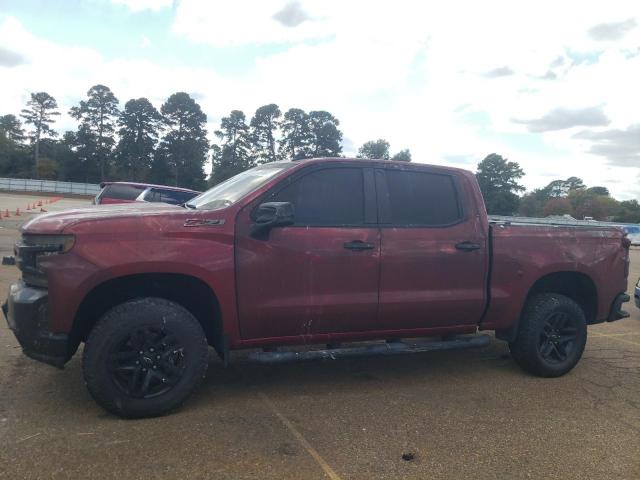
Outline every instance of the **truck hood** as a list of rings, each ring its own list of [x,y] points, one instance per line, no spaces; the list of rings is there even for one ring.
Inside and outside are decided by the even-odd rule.
[[[25,223],[21,229],[23,232],[48,234],[61,233],[65,229],[73,225],[83,222],[105,220],[128,217],[163,215],[186,212],[184,208],[178,206],[159,203],[136,202],[134,203],[92,206],[87,208],[68,210],[60,212],[55,212],[39,215]]]

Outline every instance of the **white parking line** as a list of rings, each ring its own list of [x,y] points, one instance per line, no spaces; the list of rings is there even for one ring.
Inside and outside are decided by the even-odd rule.
[[[314,459],[319,465],[328,477],[332,480],[341,480],[341,478],[321,456],[297,429],[277,408],[267,395],[262,392],[258,392],[258,396],[284,425],[298,442]]]

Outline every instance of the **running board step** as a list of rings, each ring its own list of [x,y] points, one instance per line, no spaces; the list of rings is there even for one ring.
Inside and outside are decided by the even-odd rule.
[[[386,355],[395,355],[417,353],[431,351],[460,349],[479,348],[489,345],[490,341],[490,335],[475,335],[464,337],[455,337],[450,340],[407,343],[402,341],[393,341],[382,344],[375,344],[364,346],[360,346],[321,350],[299,351],[261,351],[251,352],[248,356],[248,361],[265,364],[318,360],[334,360],[342,358]]]

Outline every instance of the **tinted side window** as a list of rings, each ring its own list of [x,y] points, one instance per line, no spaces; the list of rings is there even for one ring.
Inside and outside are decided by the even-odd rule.
[[[145,201],[150,202],[161,202],[175,205],[184,203],[188,201],[197,195],[193,193],[189,192],[185,192],[172,190],[168,190],[153,188],[155,189],[151,189],[145,197]]]
[[[386,170],[386,175],[389,198],[390,214],[389,223],[401,225],[444,225],[454,223],[461,218],[461,213],[454,182],[452,176],[448,175],[413,171],[400,171]]]
[[[364,224],[364,186],[362,168],[334,168],[332,169],[323,169],[312,172],[295,181],[272,196],[269,201],[291,202],[294,206],[296,225],[325,225],[329,226],[350,225]]]
[[[197,195],[189,192],[186,192],[166,190],[161,192],[160,202],[163,202],[173,204],[181,204],[187,202]]]
[[[112,184],[106,186],[104,192],[101,196],[101,198],[108,198],[126,200],[135,200],[142,192],[145,188],[136,186],[123,184]]]
[[[160,195],[158,191],[154,189],[149,189],[144,198],[145,202],[158,202],[160,197]]]

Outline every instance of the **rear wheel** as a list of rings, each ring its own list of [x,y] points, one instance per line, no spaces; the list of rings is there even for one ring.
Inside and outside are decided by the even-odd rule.
[[[201,326],[191,313],[178,304],[159,298],[144,298],[127,302],[114,308],[105,314],[91,332],[85,346],[83,358],[83,370],[86,384],[93,398],[105,409],[120,416],[135,418],[161,415],[179,406],[191,393],[205,375],[208,361],[208,346]]]
[[[512,355],[517,364],[527,372],[544,377],[555,377],[563,375],[571,370],[580,359],[585,347],[587,335],[587,327],[584,313],[579,305],[571,299],[565,296],[557,294],[539,294],[530,298],[525,306],[520,322],[517,336],[514,342],[509,344]]]

